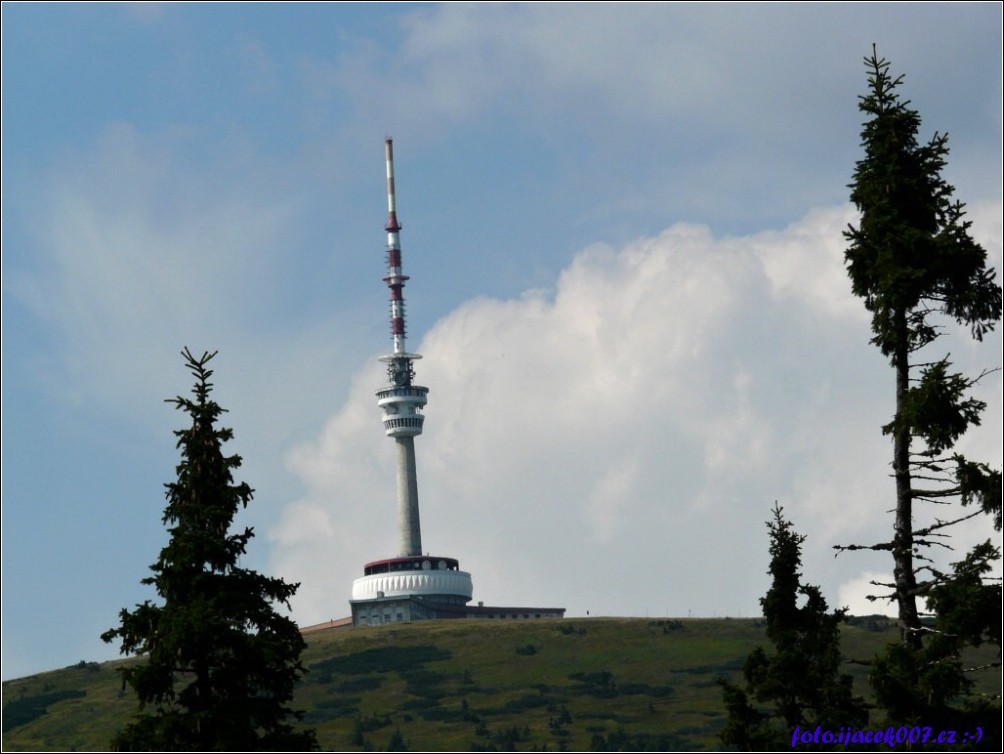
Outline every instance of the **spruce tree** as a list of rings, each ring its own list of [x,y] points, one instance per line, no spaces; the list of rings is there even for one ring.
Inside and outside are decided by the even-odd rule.
[[[275,603],[287,604],[299,586],[240,567],[239,562],[253,536],[252,528],[230,534],[234,516],[251,501],[253,490],[245,483],[234,483],[232,471],[242,465],[239,455],[224,456],[223,444],[232,439],[232,430],[215,426],[224,409],[210,399],[212,371],[206,366],[216,352],[196,358],[186,349],[181,353],[195,378],[194,399],[179,397],[168,400],[190,417],[191,425],[175,432],[181,456],[176,481],[165,485],[167,502],[162,521],[169,526],[170,539],[151,568],[154,574],[141,582],[156,588],[160,604],[148,601],[120,613],[120,626],[102,634],[103,641],[121,640],[121,653],[145,655],[140,663],[122,668],[123,679],[138,695],[139,711],[111,744],[118,750],[190,750],[197,751],[316,750],[315,733],[298,729],[295,722],[303,715],[288,706],[303,668],[298,657],[306,645],[293,620],[276,612]]]
[[[898,94],[903,78],[890,75],[890,64],[874,51],[865,60],[870,91],[859,100],[859,108],[867,117],[861,133],[864,156],[856,165],[850,197],[860,213],[859,223],[848,228],[845,259],[853,290],[872,314],[873,342],[889,360],[894,373],[895,413],[882,430],[892,438],[892,475],[895,481],[895,517],[890,537],[874,544],[842,546],[837,550],[867,549],[892,553],[893,579],[885,596],[897,605],[901,641],[874,664],[871,677],[877,700],[895,723],[959,724],[958,715],[987,707],[977,700],[965,698],[972,685],[964,673],[962,653],[966,646],[992,642],[1000,649],[1001,586],[985,579],[1001,552],[988,540],[972,549],[962,560],[943,570],[932,556],[932,547],[949,547],[949,529],[962,521],[987,514],[997,532],[1001,527],[1001,472],[953,451],[957,441],[969,428],[978,424],[986,403],[973,397],[970,390],[983,375],[971,377],[953,371],[949,356],[931,352],[947,324],[963,325],[978,342],[995,327],[1001,316],[1001,292],[994,269],[987,269],[985,250],[972,239],[963,204],[953,198],[954,188],[941,176],[948,156],[947,135],[936,132],[926,144],[917,140],[922,118]],[[937,504],[936,513],[925,519],[916,504]],[[917,606],[920,599],[927,608],[927,615]],[[999,706],[995,721],[999,740]]]
[[[845,610],[830,612],[818,586],[801,584],[801,549],[805,537],[796,533],[791,522],[784,518],[782,508],[775,504],[772,520],[768,521],[771,560],[769,570],[772,580],[769,590],[760,601],[766,625],[766,635],[773,648],[770,653],[759,646],[750,654],[743,667],[744,688],[721,681],[728,720],[720,735],[723,743],[744,750],[781,750],[790,748],[794,729],[839,731],[842,726],[862,726],[868,719],[862,700],[853,697],[851,676],[840,673],[841,661],[839,626],[845,619]]]

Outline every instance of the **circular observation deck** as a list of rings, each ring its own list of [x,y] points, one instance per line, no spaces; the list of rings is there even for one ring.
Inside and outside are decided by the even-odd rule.
[[[366,600],[384,597],[397,597],[410,596],[423,597],[438,601],[465,604],[472,599],[473,593],[472,579],[469,573],[459,570],[459,562],[452,558],[429,556],[410,556],[376,561],[366,564],[363,577],[354,580],[352,590],[352,600]]]
[[[401,437],[415,436],[422,433],[424,422],[423,408],[427,402],[428,388],[419,386],[410,385],[406,386],[391,386],[377,391],[378,405],[383,411],[383,422],[386,436]]]

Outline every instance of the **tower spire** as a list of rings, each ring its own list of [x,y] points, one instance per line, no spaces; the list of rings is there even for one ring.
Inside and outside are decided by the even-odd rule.
[[[384,280],[390,290],[390,321],[394,355],[406,355],[405,311],[403,289],[408,277],[402,274],[400,241],[399,236],[401,226],[397,220],[393,157],[393,141],[388,137],[385,141],[388,217],[386,226],[387,236],[387,261],[388,275]]]
[[[402,227],[397,218],[392,139],[386,138],[385,143],[388,213],[387,228],[387,275],[384,280],[390,290],[390,324],[393,352],[379,359],[387,364],[389,386],[377,392],[378,404],[382,410],[385,433],[395,439],[397,450],[397,488],[400,549],[401,556],[417,556],[422,554],[414,442],[414,437],[422,433],[424,421],[422,410],[427,401],[428,388],[412,384],[415,374],[412,362],[422,357],[418,354],[409,353],[406,348],[405,302],[403,289],[408,278],[402,271],[402,259],[399,234]]]

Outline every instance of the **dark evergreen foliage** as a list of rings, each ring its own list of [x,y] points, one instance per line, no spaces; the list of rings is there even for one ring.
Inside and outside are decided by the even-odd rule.
[[[829,611],[818,587],[801,583],[801,547],[805,537],[796,533],[780,507],[775,504],[772,520],[767,522],[770,544],[772,585],[760,601],[766,624],[766,634],[773,647],[772,654],[759,647],[750,654],[743,667],[744,689],[722,680],[727,722],[720,735],[723,743],[744,750],[782,750],[790,747],[794,728],[839,730],[844,725],[862,726],[868,719],[862,702],[853,696],[851,677],[840,672],[839,626],[846,618],[843,610]]]
[[[859,223],[844,232],[849,244],[845,256],[852,287],[872,314],[873,341],[889,359],[895,374],[895,415],[882,431],[892,436],[896,500],[892,539],[874,544],[844,546],[837,549],[890,550],[894,563],[894,581],[891,594],[882,596],[896,601],[902,640],[873,665],[871,680],[879,704],[886,710],[890,722],[954,725],[989,711],[997,734],[988,740],[1000,739],[1000,703],[970,698],[962,654],[966,646],[994,642],[1000,651],[1001,587],[986,578],[1001,554],[989,541],[976,547],[947,572],[940,572],[929,554],[931,546],[947,547],[947,528],[986,513],[1001,530],[1001,472],[951,451],[967,429],[978,424],[986,404],[970,395],[978,379],[951,371],[949,357],[918,353],[932,347],[946,324],[965,325],[977,341],[993,330],[1001,316],[1002,298],[995,271],[986,267],[986,252],[970,235],[963,204],[953,198],[954,188],[941,176],[948,155],[947,134],[936,133],[926,144],[919,141],[920,115],[897,94],[903,78],[889,75],[890,64],[873,51],[866,63],[870,91],[860,98],[859,108],[867,117],[861,135],[865,155],[857,164],[850,196],[860,213]],[[930,524],[918,524],[914,503],[939,504],[938,517]],[[957,503],[977,509],[952,511],[944,506]],[[930,621],[917,607],[918,599],[925,599]]]
[[[216,352],[196,358],[186,348],[182,356],[196,380],[193,399],[179,397],[169,400],[191,417],[191,426],[175,432],[182,458],[177,468],[177,481],[166,484],[168,502],[163,517],[171,538],[151,568],[154,574],[141,582],[155,587],[162,604],[147,602],[120,613],[120,626],[102,634],[103,641],[121,640],[121,653],[145,655],[143,663],[123,668],[123,679],[139,696],[139,712],[111,744],[118,750],[188,750],[197,751],[316,750],[315,733],[296,729],[295,722],[302,716],[288,707],[296,684],[304,670],[298,658],[306,644],[293,620],[276,612],[275,603],[287,604],[299,586],[240,567],[239,561],[253,535],[252,528],[229,534],[235,515],[251,501],[253,490],[245,483],[234,484],[233,471],[242,464],[239,455],[224,456],[222,446],[232,438],[232,430],[215,426],[224,409],[210,399],[212,371],[206,367]]]

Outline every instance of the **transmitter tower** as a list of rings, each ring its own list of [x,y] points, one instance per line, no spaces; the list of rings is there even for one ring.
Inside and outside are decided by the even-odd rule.
[[[379,358],[387,365],[388,386],[377,392],[378,406],[382,409],[385,434],[395,439],[397,459],[397,489],[399,540],[399,556],[420,556],[422,552],[414,438],[423,432],[424,420],[422,411],[427,402],[428,388],[412,384],[415,374],[413,363],[422,355],[407,352],[404,288],[409,278],[402,273],[402,255],[400,245],[400,225],[397,219],[393,161],[393,144],[391,138],[385,141],[388,213],[387,231],[387,276],[384,280],[390,292],[390,327],[393,349],[392,353]]]
[[[472,599],[473,589],[470,574],[459,569],[459,562],[453,558],[423,555],[419,509],[415,439],[423,430],[428,388],[415,384],[414,362],[422,357],[407,351],[404,287],[409,278],[403,274],[400,234],[402,227],[397,217],[392,138],[385,141],[388,217],[385,228],[387,235],[386,262],[387,276],[383,279],[389,290],[392,352],[379,359],[387,365],[388,385],[376,391],[377,403],[381,410],[385,434],[394,439],[396,456],[398,556],[366,563],[364,575],[353,582],[351,606],[354,625],[371,625],[397,621],[452,616]]]

